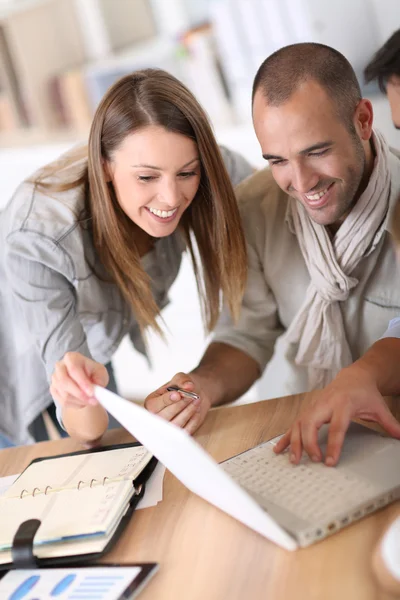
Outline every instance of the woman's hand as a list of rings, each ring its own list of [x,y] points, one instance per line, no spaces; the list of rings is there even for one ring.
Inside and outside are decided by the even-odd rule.
[[[201,388],[199,382],[194,374],[189,375],[182,373],[178,373],[167,383],[148,396],[145,401],[145,405],[146,409],[169,421],[176,425],[185,429],[188,433],[193,434],[203,422],[211,405],[206,393]],[[199,399],[192,399],[184,396],[178,391],[168,391],[166,387],[175,386],[189,392],[194,392],[199,395]]]
[[[108,383],[109,377],[105,366],[92,360],[77,352],[68,352],[61,361],[56,363],[51,382],[50,391],[53,398],[64,408],[83,408],[89,406],[96,406],[98,403],[94,396],[94,384],[105,387]]]
[[[92,360],[79,353],[73,352],[68,352],[61,361],[56,364],[52,378],[50,389],[51,394],[56,402],[60,404],[62,409],[62,422],[70,436],[76,438],[87,448],[91,448],[100,444],[102,437],[108,426],[108,413],[98,402],[94,396],[94,384],[105,387],[108,383],[109,378],[107,370],[103,365]]]

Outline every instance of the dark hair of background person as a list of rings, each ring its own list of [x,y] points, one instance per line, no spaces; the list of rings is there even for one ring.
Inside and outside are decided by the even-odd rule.
[[[386,93],[386,85],[389,79],[393,76],[400,77],[400,29],[397,30],[375,54],[364,70],[365,82],[377,81],[380,89],[383,93]]]

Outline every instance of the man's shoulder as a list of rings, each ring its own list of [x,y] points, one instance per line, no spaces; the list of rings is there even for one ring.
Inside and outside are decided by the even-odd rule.
[[[243,215],[253,215],[266,220],[270,222],[278,220],[284,220],[286,213],[288,198],[287,194],[279,187],[275,181],[269,168],[265,168],[256,172],[237,186],[236,191],[239,207]]]

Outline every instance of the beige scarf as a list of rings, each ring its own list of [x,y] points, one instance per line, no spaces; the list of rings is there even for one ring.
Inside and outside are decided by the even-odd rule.
[[[329,236],[326,228],[313,222],[302,205],[292,198],[288,206],[287,219],[289,226],[297,238],[311,278],[304,303],[282,338],[282,343],[289,346],[287,357],[297,365],[308,369],[308,390],[321,388],[331,381],[342,368],[350,364],[353,360],[346,336],[339,302],[346,301],[352,288],[358,284],[358,280],[351,275],[362,258],[370,254],[376,246],[384,230],[384,220],[388,209],[390,190],[390,174],[388,162],[389,149],[383,137],[378,132],[374,132],[373,141],[376,153],[375,165],[368,185],[351,212],[339,229],[332,241]]]

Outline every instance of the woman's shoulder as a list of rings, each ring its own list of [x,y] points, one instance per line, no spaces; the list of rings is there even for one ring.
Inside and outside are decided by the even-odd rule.
[[[221,154],[230,179],[234,187],[254,172],[254,168],[241,154],[221,145],[220,147]]]
[[[70,164],[68,170],[65,167],[69,155],[65,155],[53,163],[42,168],[20,184],[10,201],[1,214],[1,222],[4,235],[21,230],[33,232],[58,240],[75,227],[82,217],[85,208],[86,200],[85,196],[86,192],[85,185],[77,180],[85,167],[82,161]],[[63,184],[74,181],[76,179],[78,183],[69,187]]]

